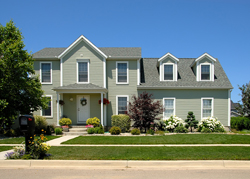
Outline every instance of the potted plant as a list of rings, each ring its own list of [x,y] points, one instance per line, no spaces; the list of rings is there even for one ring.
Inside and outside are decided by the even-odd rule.
[[[104,104],[109,104],[110,102],[108,99],[104,98],[103,99],[103,104],[106,105]],[[101,98],[99,101],[99,104],[101,104]]]
[[[73,124],[72,123],[72,121],[68,118],[62,118],[59,120],[59,124],[62,128],[64,132],[68,132],[69,130],[69,125]]]

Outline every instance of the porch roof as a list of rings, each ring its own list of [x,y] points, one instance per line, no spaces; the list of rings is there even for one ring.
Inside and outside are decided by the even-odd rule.
[[[56,91],[60,93],[98,93],[105,92],[105,93],[109,91],[107,89],[91,83],[84,84],[80,84],[74,83],[75,84],[70,84],[65,86],[61,86],[53,88],[52,90]]]

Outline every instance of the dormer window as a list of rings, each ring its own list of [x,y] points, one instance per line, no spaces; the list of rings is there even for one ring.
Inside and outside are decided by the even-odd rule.
[[[204,81],[202,80],[209,81],[210,81],[210,65],[208,64],[209,65],[205,65],[201,64],[201,80]]]
[[[173,64],[164,64],[164,81],[173,81]]]

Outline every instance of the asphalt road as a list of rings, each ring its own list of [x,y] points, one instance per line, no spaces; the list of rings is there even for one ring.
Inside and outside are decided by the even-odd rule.
[[[60,169],[34,169],[31,168],[27,169],[0,169],[0,179],[38,179],[42,178],[51,179],[76,179],[80,178],[89,179],[128,179],[126,178],[133,179],[156,179],[160,178],[183,179],[228,179],[250,179],[250,170],[248,169],[187,169],[153,169],[155,170],[147,169],[87,169],[64,169],[66,168]]]

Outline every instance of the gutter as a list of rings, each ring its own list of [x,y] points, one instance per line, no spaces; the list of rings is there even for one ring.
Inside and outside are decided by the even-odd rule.
[[[233,89],[233,87],[230,88],[226,87],[172,87],[168,86],[164,87],[160,87],[144,86],[137,86],[137,89],[200,89],[207,90],[214,89],[218,89],[222,90],[223,89],[227,90],[229,89]]]

